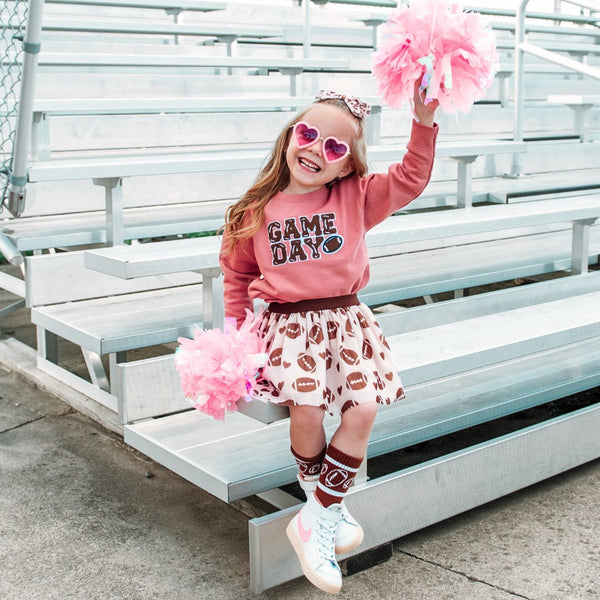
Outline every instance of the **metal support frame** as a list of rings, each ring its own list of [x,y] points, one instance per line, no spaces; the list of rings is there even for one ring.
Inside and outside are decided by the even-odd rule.
[[[58,364],[58,343],[56,335],[40,326],[36,326],[36,332],[38,356],[55,364]]]
[[[100,389],[110,393],[110,382],[103,365],[101,356],[94,352],[85,348],[81,347],[81,351],[93,385]]]
[[[379,144],[381,140],[381,120],[382,112],[381,105],[375,105],[371,107],[371,111],[367,118],[366,125],[367,125],[366,136],[367,145],[372,145]]]
[[[380,17],[382,18],[374,17],[370,17],[372,18],[361,19],[364,25],[372,28],[372,44],[373,50],[377,50],[378,44],[378,34],[379,26],[387,21],[387,17]]]
[[[0,271],[0,288],[21,298],[25,298],[26,293],[25,290],[25,284],[24,280],[19,278],[4,271]],[[24,271],[24,265],[21,265],[20,267],[22,274]]]
[[[496,78],[498,81],[498,98],[500,102],[501,107],[508,107],[508,95],[507,91],[508,87],[508,81],[512,73],[505,71],[503,71],[496,74]]]
[[[23,265],[24,261],[24,257],[9,239],[0,231],[0,253],[11,265],[15,266],[19,266]]]
[[[468,156],[452,157],[448,159],[457,163],[457,207],[462,208],[470,208],[472,205],[472,166],[479,155],[474,155],[472,156]]]
[[[589,268],[589,253],[590,227],[597,219],[588,219],[573,222],[572,231],[572,246],[571,269],[571,274],[575,275],[587,273]]]
[[[106,231],[106,244],[111,246],[124,244],[124,228],[123,205],[123,185],[122,178],[116,177],[111,178],[101,178],[93,179],[93,184],[104,187],[105,191]]]
[[[37,345],[37,367],[43,372],[48,374],[61,382],[85,395],[117,414],[118,410],[118,402],[117,398],[108,392],[104,388],[89,382],[59,365],[58,336],[42,327],[37,325],[36,329]],[[95,367],[95,358],[91,357]],[[89,368],[87,357],[86,364]]]
[[[290,78],[290,96],[294,97],[298,95],[297,92],[297,76],[302,73],[302,68],[298,67],[283,67],[278,69],[282,75],[288,75]]]
[[[529,0],[521,0],[516,16],[515,39],[514,98],[514,133],[513,137],[514,141],[523,141],[523,107],[524,85],[524,52],[521,46],[525,39],[525,11]],[[523,170],[521,153],[514,153],[511,168],[511,176],[516,177],[520,176]]]
[[[223,294],[223,279],[221,270],[218,268],[195,271],[202,275],[203,279],[202,291],[203,295],[203,313],[202,320],[204,329],[208,329],[216,327],[221,327],[224,319],[224,312],[222,300]]]
[[[31,147],[30,152],[33,160],[49,160],[51,155],[50,142],[50,130],[49,121],[50,115],[44,112],[34,111],[33,116],[31,138]]]
[[[166,14],[173,17],[173,23],[176,24],[183,22],[183,16],[180,21],[180,16],[183,11],[182,7],[175,7],[173,8],[166,8],[165,11]],[[178,46],[179,43],[179,35],[175,34],[173,37],[173,43]]]
[[[303,54],[304,58],[309,58],[311,55],[311,0],[304,0],[303,23]]]
[[[581,143],[590,141],[589,130],[589,122],[590,110],[595,106],[591,103],[586,103],[582,104],[566,104],[567,107],[574,111],[574,127],[575,133],[579,136]]]

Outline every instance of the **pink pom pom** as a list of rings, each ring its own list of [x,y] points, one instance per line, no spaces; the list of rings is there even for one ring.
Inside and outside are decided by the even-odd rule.
[[[441,108],[446,112],[468,112],[475,101],[481,99],[493,81],[497,60],[495,36],[488,22],[478,13],[466,12],[456,3],[445,0],[411,0],[410,6],[403,6],[393,11],[381,30],[382,40],[380,47],[373,55],[373,74],[378,83],[380,96],[391,106],[399,108],[413,99],[415,81],[423,75],[422,89],[426,90],[425,103],[438,99]]]
[[[264,343],[257,330],[260,320],[249,312],[242,325],[237,329],[230,320],[226,320],[224,329],[195,330],[193,339],[178,338],[179,345],[175,355],[175,365],[180,376],[183,392],[197,409],[215,418],[223,420],[226,412],[236,411],[239,398],[248,398],[252,395],[260,369],[266,362],[267,357],[264,353]]]

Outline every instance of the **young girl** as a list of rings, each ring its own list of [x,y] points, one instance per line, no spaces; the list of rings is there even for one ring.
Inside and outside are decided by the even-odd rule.
[[[336,594],[341,588],[343,578],[334,554],[348,552],[362,543],[363,531],[342,502],[363,460],[379,404],[389,404],[404,397],[399,375],[384,337],[369,308],[359,302],[357,294],[368,282],[369,270],[365,232],[417,197],[428,183],[432,169],[437,132],[434,117],[437,101],[425,104],[418,82],[415,86],[412,132],[403,161],[390,167],[387,174],[367,174],[364,126],[370,107],[361,100],[328,91],[319,91],[315,103],[298,113],[277,138],[272,155],[249,191],[228,210],[220,262],[224,274],[225,314],[242,322],[255,297],[269,303],[259,328],[266,341],[269,359],[254,395],[259,399],[289,406],[291,451],[299,466],[299,480],[308,500],[286,530],[308,580],[325,591]],[[342,416],[338,427],[327,445],[323,424],[325,413]]]

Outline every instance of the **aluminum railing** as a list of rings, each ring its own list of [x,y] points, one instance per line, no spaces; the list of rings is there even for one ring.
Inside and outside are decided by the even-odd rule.
[[[517,12],[515,34],[515,58],[514,81],[514,141],[523,141],[523,116],[524,94],[524,55],[527,53],[542,59],[594,78],[600,80],[600,69],[587,65],[554,52],[549,51],[525,41],[525,26],[526,10],[529,0],[521,0]],[[522,158],[520,153],[514,153],[510,176],[517,177],[522,174]]]

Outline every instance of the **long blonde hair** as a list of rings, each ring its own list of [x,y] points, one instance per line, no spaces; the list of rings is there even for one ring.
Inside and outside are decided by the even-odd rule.
[[[349,111],[344,101],[340,99],[327,99],[308,106],[299,112],[282,130],[275,142],[269,158],[252,185],[241,198],[227,209],[225,217],[225,224],[221,230],[228,234],[228,245],[222,250],[225,254],[229,253],[238,242],[251,237],[255,234],[264,222],[264,210],[267,203],[279,192],[286,188],[290,180],[290,174],[286,159],[286,152],[291,136],[291,129],[296,122],[301,121],[309,110],[316,104],[330,104],[345,110],[358,124],[358,134],[351,144],[351,158],[354,168],[351,173],[363,177],[368,173],[367,154],[364,127],[364,119],[357,118]]]

